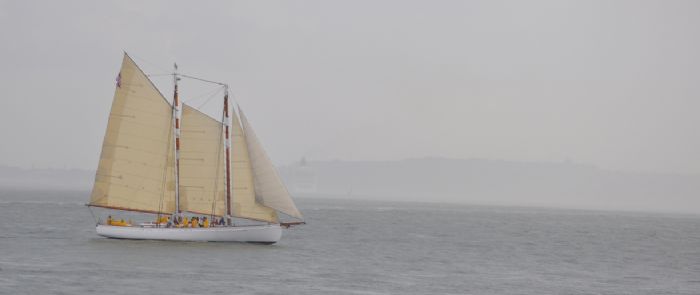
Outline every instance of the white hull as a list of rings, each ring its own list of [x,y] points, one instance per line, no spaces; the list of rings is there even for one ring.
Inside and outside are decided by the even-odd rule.
[[[153,240],[192,241],[233,242],[269,243],[270,244],[280,241],[282,231],[279,224],[247,226],[233,227],[188,228],[175,228],[153,227],[131,226],[112,226],[99,224],[96,228],[97,234],[103,237],[125,239]]]

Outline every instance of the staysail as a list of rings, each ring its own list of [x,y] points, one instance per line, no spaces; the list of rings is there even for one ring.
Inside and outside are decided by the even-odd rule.
[[[255,187],[255,197],[258,202],[263,205],[277,210],[290,216],[303,220],[303,216],[296,207],[272,163],[262,146],[243,112],[239,109],[240,115],[251,162]]]
[[[129,56],[125,54],[120,72],[117,78],[117,86],[114,97],[89,205],[109,208],[158,213],[172,213],[174,209],[174,177],[172,107]]]
[[[231,167],[232,173],[232,192],[233,196],[232,203],[232,213],[236,217],[259,220],[270,222],[277,222],[278,218],[275,210],[261,205],[256,202],[254,178],[251,161],[248,150],[248,146],[236,112],[233,112],[232,121],[231,139],[232,143],[231,149],[232,157]]]
[[[223,137],[223,123],[185,104],[182,111],[180,159],[179,181],[180,191],[180,210],[202,214],[211,214],[219,216],[225,215],[225,190]]]

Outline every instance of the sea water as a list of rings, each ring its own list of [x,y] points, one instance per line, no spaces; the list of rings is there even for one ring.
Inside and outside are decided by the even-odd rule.
[[[284,231],[282,240],[276,245],[118,240],[102,238],[95,234],[93,217],[84,205],[88,192],[0,190],[0,294],[542,294],[700,294],[700,216],[664,214],[408,203],[298,198],[298,204],[309,224]]]

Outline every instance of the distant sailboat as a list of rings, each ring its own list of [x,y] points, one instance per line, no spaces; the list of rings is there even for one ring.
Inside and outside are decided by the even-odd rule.
[[[94,185],[88,206],[170,216],[170,222],[131,225],[123,222],[98,222],[96,229],[98,235],[114,238],[196,241],[228,241],[274,243],[280,240],[283,227],[304,223],[302,214],[298,210],[243,112],[239,108],[240,120],[235,111],[229,116],[228,86],[214,81],[225,88],[223,120],[215,119],[190,106],[181,104],[178,95],[178,80],[182,77],[195,78],[173,72],[175,86],[172,105],[161,93],[130,57],[125,53],[117,83]],[[189,214],[205,215],[212,219],[225,221],[216,225],[190,226],[175,222]],[[278,212],[298,221],[280,223]],[[256,222],[236,225],[235,218]]]

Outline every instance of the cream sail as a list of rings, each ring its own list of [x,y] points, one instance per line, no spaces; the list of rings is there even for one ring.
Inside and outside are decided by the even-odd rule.
[[[180,210],[188,212],[218,216],[225,216],[225,181],[224,176],[223,125],[218,121],[185,104],[182,111],[180,161],[179,185],[180,189]]]
[[[124,221],[114,222],[110,216],[106,223],[98,220],[97,231],[99,235],[115,238],[204,241],[232,241],[274,243],[281,238],[281,227],[303,223],[303,217],[292,200],[244,115],[239,119],[235,112],[229,117],[228,85],[177,73],[177,66],[172,76],[176,87],[171,105],[129,56],[125,53],[118,79],[91,198],[88,206],[119,210],[160,214],[157,221],[135,225]],[[216,119],[180,102],[178,95],[178,82],[183,77],[219,85],[225,89],[223,120]],[[294,222],[280,222],[278,211],[298,220]],[[198,222],[184,223],[183,217],[199,218]],[[161,213],[172,218],[161,218]]]
[[[277,210],[288,215],[299,219],[303,219],[302,215],[296,207],[289,193],[275,169],[243,112],[239,110],[247,144],[255,182],[255,196],[257,201],[266,206]]]
[[[277,222],[278,217],[275,210],[260,204],[256,200],[256,188],[254,182],[254,176],[248,150],[246,137],[244,135],[237,116],[233,111],[232,122],[232,163],[231,161],[232,171],[233,205],[232,209],[234,216],[243,218],[273,222]]]
[[[172,113],[171,106],[129,56],[125,54],[122,64],[112,105],[99,163],[90,200],[91,205],[109,208],[149,212],[172,213],[174,209],[173,138]]]

